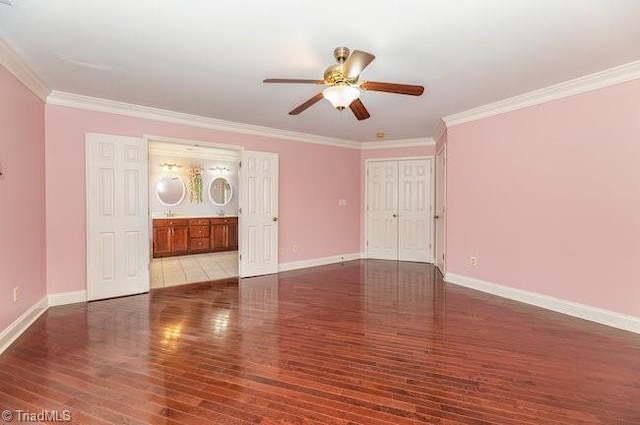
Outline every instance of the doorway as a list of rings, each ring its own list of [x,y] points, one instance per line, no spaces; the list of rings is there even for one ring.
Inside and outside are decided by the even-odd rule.
[[[149,203],[151,245],[150,288],[160,288],[199,282],[226,279],[237,279],[239,275],[239,217],[239,168],[241,156],[240,150],[236,150],[170,141],[158,141],[151,139],[149,143]]]
[[[136,138],[113,135],[86,133],[86,149],[87,297],[89,301],[148,292],[151,287],[161,287],[226,278],[248,277],[278,272],[278,153],[248,151],[232,145],[201,145],[186,140],[152,137]],[[245,173],[239,172],[243,163],[247,164]]]
[[[367,161],[366,186],[366,248],[367,258],[419,262],[433,262],[432,220],[433,174],[432,157],[422,157]]]

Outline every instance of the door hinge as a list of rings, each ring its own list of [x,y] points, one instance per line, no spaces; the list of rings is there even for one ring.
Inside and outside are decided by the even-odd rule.
[[[242,254],[239,254],[239,259],[241,262],[242,258]]]
[[[367,239],[366,244],[366,246],[369,246],[369,242]]]
[[[240,207],[238,211],[239,214],[242,214],[242,208]]]
[[[242,161],[240,161],[239,164],[239,168],[243,167],[242,166]]]

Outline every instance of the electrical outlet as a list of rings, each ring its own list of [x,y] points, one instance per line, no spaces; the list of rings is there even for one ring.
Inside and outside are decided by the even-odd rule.
[[[20,287],[16,286],[13,289],[13,302],[17,302],[19,299],[19,288]]]
[[[347,199],[339,199],[338,202],[338,206],[347,206]]]
[[[476,256],[471,256],[470,258],[470,262],[471,266],[477,266],[478,260]]]
[[[293,245],[293,252],[297,252],[298,251],[299,247],[298,245]]]

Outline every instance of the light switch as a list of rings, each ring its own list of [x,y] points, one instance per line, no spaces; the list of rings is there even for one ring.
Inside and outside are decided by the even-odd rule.
[[[345,199],[339,199],[338,202],[338,206],[347,206],[347,200]]]

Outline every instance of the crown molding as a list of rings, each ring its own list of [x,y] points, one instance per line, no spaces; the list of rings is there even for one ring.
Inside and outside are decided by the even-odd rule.
[[[436,144],[445,133],[447,128],[447,126],[443,119],[439,119],[435,129],[434,134],[432,137],[436,142]]]
[[[430,137],[425,137],[425,138],[390,140],[381,142],[379,141],[373,141],[361,142],[361,149],[364,150],[385,149],[394,148],[417,147],[435,145],[434,139]]]
[[[4,67],[40,99],[44,101],[51,92],[51,91],[47,86],[30,67],[5,41],[0,38],[0,64]]]
[[[46,99],[48,104],[108,113],[196,127],[280,139],[345,148],[360,149],[360,142],[326,137],[315,135],[227,121],[206,117],[127,103],[57,91],[52,91]]]
[[[537,90],[488,104],[444,117],[444,121],[448,127],[485,118],[567,97],[640,78],[640,61],[636,61],[619,66]]]

